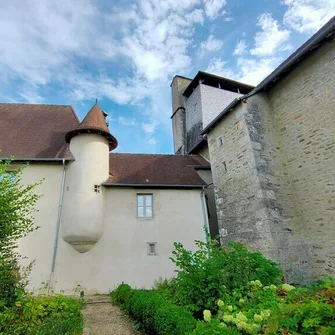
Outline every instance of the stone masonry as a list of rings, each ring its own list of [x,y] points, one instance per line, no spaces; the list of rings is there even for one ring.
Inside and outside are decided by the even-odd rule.
[[[251,96],[226,115],[207,135],[216,199],[219,227],[222,241],[239,240],[244,242],[280,263],[285,272],[286,280],[296,283],[317,279],[324,275],[335,275],[335,179],[335,56],[334,39],[316,51],[268,91]]]

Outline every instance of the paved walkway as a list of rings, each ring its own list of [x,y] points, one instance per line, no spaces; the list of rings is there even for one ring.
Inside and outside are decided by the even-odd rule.
[[[84,328],[83,335],[140,335],[141,333],[135,330],[133,322],[116,306],[112,305],[108,296],[92,296],[90,297],[86,297],[85,299],[87,303],[82,312],[84,319]]]

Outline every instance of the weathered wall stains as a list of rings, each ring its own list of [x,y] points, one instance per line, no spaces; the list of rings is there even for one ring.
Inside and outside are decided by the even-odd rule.
[[[185,100],[182,94],[185,89],[191,81],[190,79],[178,76],[175,76],[171,84],[172,100],[172,121],[174,144],[174,150],[176,154],[186,154],[186,121]]]
[[[215,188],[218,219],[222,241],[239,240],[261,251],[282,265],[287,279],[292,282],[302,282],[316,279],[322,276],[335,274],[335,180],[335,50],[334,40],[319,49],[267,93],[258,94],[251,97],[222,119],[208,135],[208,141]],[[218,146],[217,139],[221,135],[223,139],[223,146]]]

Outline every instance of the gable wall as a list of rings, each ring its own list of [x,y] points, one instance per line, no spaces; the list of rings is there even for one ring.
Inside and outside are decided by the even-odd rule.
[[[135,287],[150,288],[159,277],[168,278],[174,276],[175,265],[168,258],[172,256],[173,242],[181,242],[187,249],[195,249],[194,240],[204,240],[203,219],[200,198],[201,189],[188,190],[168,189],[151,189],[116,188],[102,188],[104,200],[104,228],[102,236],[92,249],[84,253],[79,253],[62,238],[62,224],[60,229],[54,281],[54,288],[57,292],[61,291],[70,294],[84,290],[85,294],[107,293],[121,283],[125,282]],[[35,260],[28,289],[33,290],[43,289],[44,283],[48,283],[50,274],[56,227],[58,203],[62,169],[59,165],[54,167],[42,166],[35,167],[30,166],[27,171],[25,182],[30,182],[42,177],[46,178],[39,190],[44,196],[38,203],[39,211],[36,215],[36,224],[42,228],[20,241],[20,253],[28,258],[22,262],[27,263]],[[136,218],[137,210],[137,193],[153,193],[153,201],[154,219],[140,219]],[[147,242],[157,242],[157,256],[148,256]]]
[[[335,49],[333,40],[317,51],[267,93],[258,94],[249,98],[246,104],[239,104],[236,109],[223,118],[208,135],[209,148],[214,182],[216,190],[217,208],[220,230],[223,241],[234,240],[242,240],[252,247],[260,250],[281,264],[289,281],[294,282],[301,282],[318,278],[323,275],[334,275],[334,266],[335,252],[333,246],[335,213],[334,193],[335,139],[335,97]],[[223,146],[218,148],[217,141],[218,136],[223,136]]]

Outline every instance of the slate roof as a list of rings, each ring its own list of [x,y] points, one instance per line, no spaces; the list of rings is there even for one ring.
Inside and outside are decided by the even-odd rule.
[[[66,134],[66,142],[69,143],[71,139],[75,136],[79,134],[88,133],[93,133],[100,134],[106,138],[109,142],[109,147],[110,151],[116,148],[118,144],[117,140],[111,134],[106,123],[105,118],[107,114],[103,112],[97,102],[90,110],[77,128],[70,131]]]
[[[210,164],[200,156],[196,155],[189,155],[185,156],[179,155],[166,155],[144,154],[132,154],[110,153],[110,178],[103,184],[106,186],[133,186],[144,187],[148,186],[153,187],[183,187],[187,188],[194,187],[201,187],[206,184],[199,176],[196,169],[210,168]]]
[[[203,71],[199,71],[196,76],[192,79],[190,83],[186,88],[183,93],[184,96],[189,97],[192,93],[194,89],[198,86],[200,82],[205,85],[209,86],[216,87],[220,84],[221,89],[237,93],[246,94],[250,92],[254,87],[254,86],[240,82],[227,78]],[[189,77],[185,79],[190,79]]]
[[[72,107],[64,105],[22,104],[12,103],[0,103],[0,159],[8,158],[12,156],[17,159],[25,159],[29,160],[36,159],[49,159],[62,158],[71,159],[72,157],[65,142],[65,135],[71,130],[78,127],[79,121]]]

